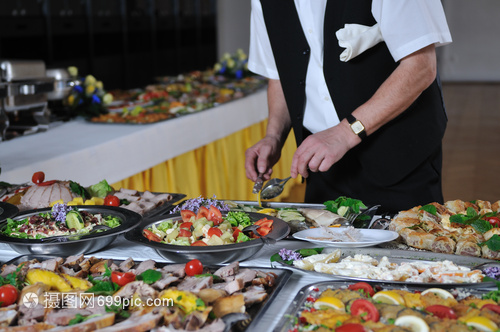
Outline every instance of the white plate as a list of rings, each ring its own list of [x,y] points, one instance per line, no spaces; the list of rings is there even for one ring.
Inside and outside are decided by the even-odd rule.
[[[292,234],[293,237],[297,239],[319,244],[323,245],[327,244],[328,246],[342,248],[375,246],[374,245],[395,240],[400,235],[396,232],[387,230],[369,229],[358,229],[361,234],[361,239],[357,242],[336,242],[329,240],[325,240],[311,239],[311,237],[328,237],[321,228],[312,228]],[[328,228],[333,232],[340,233],[345,231],[346,229],[342,227],[337,228]]]

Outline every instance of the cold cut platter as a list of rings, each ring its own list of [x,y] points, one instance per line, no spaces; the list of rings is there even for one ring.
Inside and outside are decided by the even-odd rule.
[[[240,267],[238,261],[225,266],[205,266],[200,262],[190,262],[186,264],[167,264],[148,260],[137,262],[132,259],[117,260],[78,255],[66,257],[28,255],[16,258],[2,266],[2,274],[13,280],[18,292],[14,300],[5,307],[0,323],[4,327],[29,327],[34,330],[85,331],[101,329],[105,331],[120,331],[125,330],[144,331],[156,328],[160,331],[193,330],[204,328],[214,331],[225,331],[235,323],[240,330],[249,329],[264,313],[291,276],[291,271],[279,269]]]

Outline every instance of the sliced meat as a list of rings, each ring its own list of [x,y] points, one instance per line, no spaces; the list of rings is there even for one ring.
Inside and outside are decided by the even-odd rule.
[[[40,268],[42,269],[49,270],[55,272],[58,270],[59,266],[63,264],[64,260],[63,258],[58,257],[52,259],[46,260],[40,263]]]
[[[223,279],[225,279],[227,277],[236,275],[239,271],[239,262],[234,262],[230,264],[220,268],[213,273],[215,275]]]
[[[64,308],[66,309],[54,310],[49,311],[44,320],[47,323],[53,325],[64,326],[68,325],[71,320],[75,318],[77,314],[84,316],[88,316],[92,313],[86,309],[74,308]]]
[[[135,264],[134,260],[130,257],[126,259],[126,260],[119,264],[119,269],[124,272],[128,272]]]
[[[131,298],[134,293],[137,293],[141,299],[154,298],[157,296],[157,292],[154,288],[147,284],[142,281],[133,281],[120,288],[113,296],[119,296],[123,298]]]
[[[125,205],[121,206],[127,209],[142,215],[143,213],[144,215],[144,211],[140,205],[136,202],[131,202],[131,203],[127,205]]]
[[[11,324],[17,316],[17,310],[13,309],[8,309],[10,310],[1,310],[0,313],[0,327],[6,327],[10,325],[12,325]]]
[[[154,308],[151,312],[141,315],[134,315],[127,319],[119,323],[100,330],[98,331],[102,332],[130,332],[147,331],[152,329],[157,326],[164,313],[168,310],[164,307]]]
[[[3,277],[7,276],[7,275],[16,271],[17,270],[17,266],[13,264],[8,264],[10,265],[5,265],[2,267],[2,271],[0,275]]]
[[[129,189],[121,188],[120,191],[115,193],[116,196],[117,193],[121,193],[129,195],[137,195],[138,193],[138,191],[133,189]]]
[[[242,293],[244,297],[244,301],[246,306],[249,306],[256,303],[260,303],[265,300],[268,295],[264,287],[262,286],[250,286],[243,292]]]
[[[179,290],[189,291],[196,294],[202,289],[208,288],[212,286],[213,282],[213,278],[212,276],[208,276],[200,278],[196,277],[188,277],[183,280],[177,287]]]
[[[63,265],[69,267],[71,267],[78,266],[85,258],[83,254],[79,254],[81,255],[76,255],[68,256],[65,261]]]
[[[240,271],[233,277],[236,278],[241,278],[245,284],[248,283],[252,282],[253,278],[254,280],[257,274],[257,271],[250,269],[240,269]]]
[[[150,259],[142,262],[135,268],[135,274],[138,275],[142,273],[147,270],[151,269],[155,269],[156,265],[156,262]]]
[[[121,199],[122,199],[126,200],[130,202],[135,202],[140,200],[140,198],[141,197],[128,194],[121,192],[117,192],[113,195]]]
[[[164,272],[171,273],[175,276],[181,278],[185,277],[185,264],[171,264],[173,265],[168,265],[164,266],[161,270]]]
[[[177,277],[170,273],[162,272],[162,276],[161,279],[152,284],[153,287],[159,290],[163,290],[164,289],[169,285],[179,280],[179,277]]]
[[[169,194],[163,193],[165,194],[160,194],[156,195],[152,198],[147,198],[151,201],[157,204],[159,204],[165,202],[171,201],[173,198],[173,196]]]
[[[244,288],[244,283],[242,278],[236,278],[232,281],[222,283],[223,285],[222,289],[226,291],[228,294],[232,294],[241,290]]]
[[[59,332],[88,332],[98,330],[113,325],[115,318],[115,313],[106,313],[101,316],[94,317],[87,320],[81,323],[69,326],[62,326],[51,329],[50,331]]]
[[[30,307],[23,305],[19,306],[19,313],[20,317],[18,320],[18,325],[33,325],[34,323],[42,321],[44,317],[46,309],[43,303],[38,302],[34,307]]]

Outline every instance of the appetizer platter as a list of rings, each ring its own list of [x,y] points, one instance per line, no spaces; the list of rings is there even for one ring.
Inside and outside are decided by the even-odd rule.
[[[132,211],[118,207],[106,206],[76,206],[72,207],[62,204],[57,204],[52,208],[48,208],[25,211],[0,223],[0,241],[7,244],[15,251],[22,254],[59,254],[70,253],[74,254],[89,253],[101,250],[114,241],[118,235],[122,234],[137,226],[143,220],[140,215]]]
[[[291,234],[293,238],[318,244],[332,247],[345,248],[352,248],[373,246],[387,242],[393,241],[399,237],[398,233],[393,231],[374,229],[359,229],[351,227],[340,227],[336,228],[326,227],[320,227],[301,231]]]
[[[8,328],[63,331],[87,331],[99,329],[114,331],[145,331],[155,328],[159,331],[179,331],[205,329],[212,331],[227,331],[234,325],[240,330],[251,330],[253,325],[264,313],[291,276],[291,271],[279,269],[240,267],[237,261],[225,266],[207,266],[197,260],[182,264],[165,264],[151,260],[135,261],[131,258],[124,260],[117,260],[78,255],[64,257],[33,255],[17,257],[2,266],[2,275],[13,283],[2,287],[14,288],[13,294],[4,305],[0,326]]]
[[[364,331],[372,330],[377,331],[416,331],[420,332],[431,331],[496,331],[500,325],[500,307],[498,303],[498,291],[460,288],[446,290],[441,288],[427,285],[421,287],[384,284],[373,285],[363,282],[327,281],[308,285],[302,288],[297,294],[275,329],[275,332],[320,330],[341,332]]]
[[[471,256],[500,260],[500,201],[493,203],[486,201],[478,200],[471,202],[466,202],[459,200],[445,202],[443,205],[437,203],[433,203],[423,206],[418,206],[406,211],[402,211],[395,216],[389,225],[389,229],[400,234],[402,241],[410,247],[441,253]]]
[[[298,272],[332,278],[377,283],[391,283],[401,285],[415,285],[419,286],[438,283],[440,287],[448,288],[453,287],[469,287],[480,288],[495,287],[494,279],[487,278],[486,271],[494,266],[499,267],[495,261],[486,259],[479,259],[474,257],[439,254],[417,251],[391,250],[380,248],[328,248],[308,248],[293,250],[283,249],[271,256],[271,266],[286,267]]]
[[[52,207],[55,203],[61,203],[69,205],[95,205],[116,206],[124,208],[140,214],[145,217],[149,217],[161,214],[169,211],[174,206],[172,205],[182,199],[187,195],[176,193],[156,193],[147,191],[141,192],[136,190],[121,188],[117,191],[104,180],[87,187],[83,187],[79,183],[69,180],[52,180],[46,181],[44,172],[39,171],[33,174],[31,183],[27,183],[20,185],[11,185],[0,198],[1,201],[15,205],[19,210],[23,211],[35,209]]]

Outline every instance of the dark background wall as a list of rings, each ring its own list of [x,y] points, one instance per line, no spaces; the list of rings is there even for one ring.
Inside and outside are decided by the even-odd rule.
[[[203,70],[211,66],[217,61],[216,0],[0,0],[0,59],[42,59],[48,68],[65,68],[69,66],[77,66],[81,75],[92,74],[105,83],[105,89],[125,89],[141,87],[154,82],[156,76],[175,75],[193,70]]]

